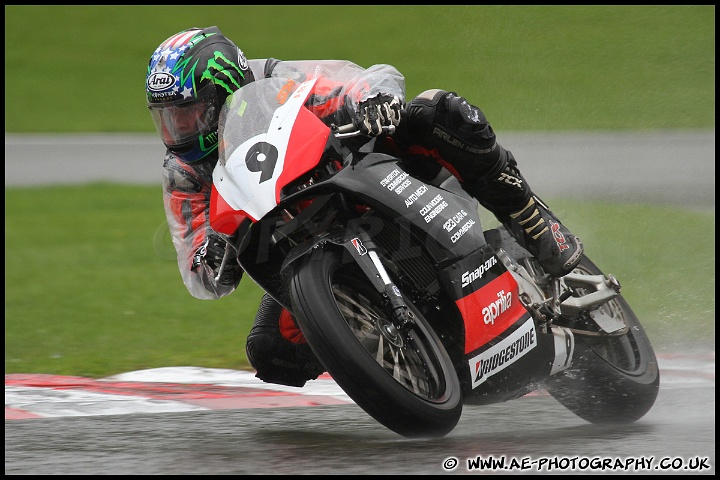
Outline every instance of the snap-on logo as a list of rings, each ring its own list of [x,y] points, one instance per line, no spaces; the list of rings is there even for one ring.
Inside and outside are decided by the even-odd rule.
[[[491,257],[473,271],[467,271],[462,274],[462,288],[467,286],[474,281],[482,277],[484,273],[488,271],[491,268],[498,262],[495,256]]]
[[[149,77],[147,81],[147,86],[149,90],[155,92],[164,90],[175,84],[176,78],[175,76],[169,73],[163,72],[156,72]]]

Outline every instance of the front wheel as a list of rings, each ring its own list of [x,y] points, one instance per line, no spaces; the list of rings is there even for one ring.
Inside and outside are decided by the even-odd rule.
[[[405,331],[396,328],[383,297],[354,263],[341,263],[342,252],[335,249],[325,249],[318,255],[310,255],[301,261],[295,272],[291,285],[291,297],[293,312],[307,341],[318,358],[341,388],[366,412],[384,426],[405,437],[441,437],[454,429],[462,413],[462,395],[460,385],[451,360],[440,340],[419,310],[405,297],[406,303],[414,315],[414,325]]]
[[[623,297],[620,295],[586,315],[603,316],[622,322],[625,326],[619,335],[588,331],[582,325],[575,334],[576,342],[573,366],[550,379],[546,386],[547,391],[564,406],[580,417],[592,423],[601,424],[631,423],[643,417],[654,404],[659,391],[659,372],[657,360],[652,346],[639,320]],[[602,274],[601,270],[584,256],[574,273],[593,275]],[[568,324],[571,328],[583,323],[583,317],[573,320]]]

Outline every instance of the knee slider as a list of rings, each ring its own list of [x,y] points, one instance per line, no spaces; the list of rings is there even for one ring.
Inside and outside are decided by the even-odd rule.
[[[246,355],[250,364],[256,371],[256,377],[266,382],[291,386],[302,387],[306,381],[316,379],[324,370],[315,357],[308,345],[293,344],[269,332],[258,332],[249,336],[246,343]]]
[[[256,377],[266,382],[299,387],[303,386],[307,380],[316,379],[324,370],[315,357],[309,346],[305,343],[297,343],[298,339],[294,337],[286,338],[281,331],[281,320],[284,316],[295,326],[290,314],[269,296],[265,296],[262,301],[255,322],[246,340],[246,355],[249,363],[256,371]]]
[[[277,344],[275,337],[272,332],[265,330],[255,331],[248,335],[246,342],[246,355],[249,362],[252,367],[257,370],[261,370],[266,365],[272,363],[276,344]]]

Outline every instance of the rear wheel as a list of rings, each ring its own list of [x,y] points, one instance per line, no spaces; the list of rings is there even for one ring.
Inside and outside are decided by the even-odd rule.
[[[321,256],[311,255],[301,261],[293,277],[291,293],[293,312],[308,342],[318,358],[341,388],[365,411],[383,425],[401,435],[408,437],[440,437],[452,431],[462,414],[462,396],[459,382],[452,363],[443,345],[424,317],[406,297],[405,301],[413,315],[414,325],[404,331],[396,327],[382,296],[354,263],[341,264],[341,252],[328,249]]]
[[[576,342],[572,367],[550,378],[546,386],[547,391],[564,406],[585,420],[597,424],[630,423],[642,418],[654,404],[659,390],[659,371],[656,356],[649,340],[640,322],[624,298],[620,295],[589,314],[622,322],[626,327],[615,334],[606,334],[586,328],[595,323],[591,321],[584,322],[582,317],[570,320],[568,324],[574,331]],[[601,270],[584,256],[574,272],[589,275],[602,274]]]

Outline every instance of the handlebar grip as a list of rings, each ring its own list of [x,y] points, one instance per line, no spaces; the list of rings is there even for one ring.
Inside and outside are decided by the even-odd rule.
[[[350,123],[345,125],[338,126],[333,129],[336,136],[340,138],[346,137],[357,136],[362,135],[362,133],[355,124]],[[382,129],[385,134],[390,135],[394,134],[396,129],[395,125],[391,125],[387,126],[383,126]]]
[[[345,134],[357,132],[359,133],[359,129],[352,123],[351,123],[339,126],[335,129],[336,133],[343,134]]]

